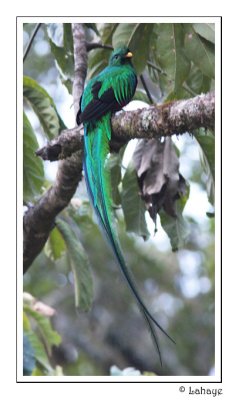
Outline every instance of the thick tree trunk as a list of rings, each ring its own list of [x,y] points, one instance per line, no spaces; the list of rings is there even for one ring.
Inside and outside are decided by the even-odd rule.
[[[57,214],[66,207],[74,194],[81,178],[82,170],[82,151],[79,149],[67,159],[60,162],[55,183],[41,198],[34,206],[28,209],[24,216],[23,225],[24,228],[23,263],[24,272],[26,272],[35,258],[40,252],[45,244],[51,230],[54,226],[54,221]],[[75,114],[78,110],[80,96],[83,90],[87,67],[87,54],[84,28],[82,24],[72,24],[72,28],[74,45],[75,73],[73,88],[73,94]]]

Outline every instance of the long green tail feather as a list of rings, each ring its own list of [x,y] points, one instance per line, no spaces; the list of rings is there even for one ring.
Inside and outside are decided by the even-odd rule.
[[[153,325],[154,324],[174,343],[172,339],[151,314],[140,297],[134,282],[132,274],[125,262],[120,246],[114,221],[114,217],[112,211],[112,202],[109,173],[106,166],[106,159],[109,152],[109,142],[111,135],[110,113],[104,116],[95,123],[90,123],[85,126],[84,142],[85,148],[84,169],[86,182],[89,194],[99,220],[110,244],[123,274],[128,284],[136,299],[140,309],[147,323],[161,361],[161,357],[158,340]]]

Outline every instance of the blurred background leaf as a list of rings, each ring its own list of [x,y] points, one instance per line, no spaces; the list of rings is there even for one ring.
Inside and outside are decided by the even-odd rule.
[[[27,336],[25,334],[23,337],[23,374],[26,375],[31,375],[35,367],[35,353],[31,344]]]
[[[46,256],[47,255],[52,261],[59,259],[63,254],[66,250],[66,247],[65,242],[58,228],[56,226],[50,233],[48,240],[44,248]]]
[[[195,65],[201,70],[203,74],[212,79],[214,79],[215,73],[215,51],[213,43],[210,42],[204,39],[202,36],[198,35],[194,28],[191,24],[185,24],[185,29],[186,33],[185,40],[185,53],[188,59],[194,62]],[[197,31],[199,28],[197,25]]]
[[[84,249],[79,240],[75,236],[74,232],[70,229],[69,225],[62,220],[58,219],[57,222],[57,226],[63,237],[67,248],[68,257],[73,275],[74,280],[75,296],[75,305],[79,310],[84,311],[88,311],[91,307],[93,296],[93,286],[92,277],[90,269],[90,265],[88,257]]]
[[[119,47],[123,42],[131,50],[134,56],[133,61],[134,67],[139,75],[144,69],[147,63],[150,45],[151,35],[153,30],[154,24],[144,24],[140,23],[136,24],[123,24],[119,24],[113,34],[112,40],[112,44],[114,48]],[[138,46],[140,42],[140,52]]]
[[[126,229],[128,232],[132,232],[140,236],[145,240],[149,237],[149,233],[147,227],[145,216],[146,209],[145,205],[140,196],[139,189],[136,172],[134,166],[131,164],[129,164],[122,181],[122,207],[124,214]]]
[[[25,113],[23,113],[23,167],[23,174],[24,178],[23,193],[24,201],[29,201],[37,195],[41,193],[42,186],[44,181],[44,171],[43,164],[42,160],[36,157],[35,152],[38,148],[38,144],[32,127]]]
[[[215,44],[215,25],[212,23],[196,23],[192,24],[195,31],[201,36],[214,44]]]
[[[60,126],[56,108],[52,99],[44,89],[35,81],[31,77],[24,76],[23,81],[23,96],[28,102],[31,106],[39,119],[40,122],[45,134],[46,134],[47,138],[52,139],[58,135]]]
[[[36,300],[29,294],[25,296],[24,307],[24,311],[23,315],[24,319],[24,341],[23,345],[24,351],[24,357],[23,362],[24,374],[29,375],[38,375],[53,374],[52,361],[52,348],[59,345],[61,341],[60,335],[54,330],[53,330],[49,319],[34,309],[34,303]]]
[[[214,189],[215,183],[214,185],[215,177],[215,136],[210,131],[206,132],[203,128],[194,133],[196,133],[196,139],[200,147],[199,152],[200,150],[200,158],[204,174],[204,180],[206,187],[208,198],[210,203],[214,206],[215,188]]]
[[[66,23],[62,24],[48,24],[47,30],[48,38],[53,56],[54,56],[57,68],[58,68],[62,83],[66,86],[70,94],[72,93],[72,86],[74,75],[74,66],[73,43],[72,32],[70,23]]]

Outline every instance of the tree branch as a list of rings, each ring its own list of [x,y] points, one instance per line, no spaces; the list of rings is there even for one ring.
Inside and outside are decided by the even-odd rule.
[[[59,162],[59,165],[56,180],[52,187],[46,192],[34,206],[28,209],[24,216],[23,224],[24,230],[23,261],[25,273],[35,258],[41,251],[48,237],[51,230],[54,226],[54,222],[56,215],[66,207],[74,194],[82,175],[82,150],[78,147],[68,159]],[[75,115],[78,110],[80,96],[83,90],[87,67],[87,53],[85,41],[85,32],[82,24],[72,24],[73,39],[74,45],[75,74],[73,86],[73,94]]]
[[[169,102],[167,103],[116,115],[112,121],[112,127],[115,134],[120,138],[128,137],[128,139],[135,138],[151,138],[167,136],[171,136],[175,134],[182,134],[186,132],[191,132],[196,129],[202,127],[214,130],[215,108],[215,94],[211,92],[206,94],[202,94],[189,99]]]
[[[30,39],[25,49],[23,57],[23,61],[24,63],[26,59],[31,48],[33,42],[38,31],[42,24],[41,23],[37,23],[35,27],[32,34]]]
[[[63,130],[60,135],[55,138],[49,142],[43,147],[36,151],[36,155],[41,157],[44,160],[54,161],[59,160],[65,159],[71,156],[75,152],[83,148],[83,128],[76,127],[72,129]]]
[[[171,102],[161,105],[151,106],[147,108],[139,109],[134,111],[122,112],[112,117],[112,121],[113,139],[119,142],[124,143],[133,138],[154,138],[166,136],[171,136],[174,134],[182,134],[186,132],[191,132],[198,128],[202,127],[210,129],[214,129],[215,106],[215,98],[214,93],[207,93],[186,100],[182,100]],[[68,157],[75,151],[82,149],[82,133],[81,128],[77,127],[72,129],[63,131],[62,134],[37,151],[36,154],[46,160],[53,161]]]
[[[110,45],[105,45],[98,42],[88,42],[87,41],[86,46],[88,52],[94,49],[98,49],[98,48],[110,50],[112,51],[113,49],[114,48]]]
[[[74,24],[73,22],[72,27],[73,40],[74,48],[74,71],[75,75],[74,77],[73,92],[74,110],[76,115],[79,109],[79,104],[80,98],[84,88],[84,83],[86,78],[87,70],[87,53],[85,36],[84,29],[82,24]]]

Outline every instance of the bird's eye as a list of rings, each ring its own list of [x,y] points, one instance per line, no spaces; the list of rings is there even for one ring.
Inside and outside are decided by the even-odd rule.
[[[120,57],[117,55],[114,56],[115,60],[116,60]]]

